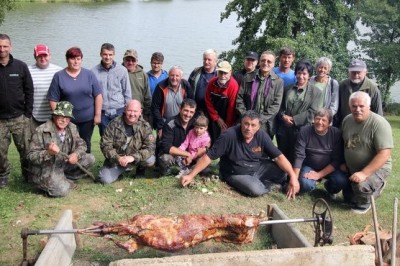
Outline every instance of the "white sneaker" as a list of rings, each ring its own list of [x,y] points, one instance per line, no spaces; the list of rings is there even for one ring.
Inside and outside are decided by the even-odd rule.
[[[185,175],[189,174],[189,173],[192,171],[188,168],[184,169],[181,169],[178,174],[179,175],[174,176],[179,179],[180,178]]]

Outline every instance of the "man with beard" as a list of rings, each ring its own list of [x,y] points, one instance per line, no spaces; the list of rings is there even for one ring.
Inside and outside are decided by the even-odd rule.
[[[223,61],[217,64],[217,76],[211,79],[207,87],[205,101],[208,113],[211,121],[209,129],[212,142],[215,142],[219,135],[230,127],[234,125],[236,118],[236,110],[235,112],[236,99],[239,88],[237,81],[232,76],[232,68],[228,61]]]
[[[300,188],[297,177],[290,163],[282,153],[274,145],[265,131],[260,130],[260,115],[252,109],[244,113],[240,124],[229,128],[199,160],[189,174],[181,177],[180,181],[181,185],[185,186],[189,185],[197,174],[204,169],[214,160],[220,158],[219,169],[221,179],[225,181],[231,186],[243,194],[254,197],[260,196],[271,191],[273,183],[283,185],[286,183],[286,174],[288,175],[289,181],[286,194],[289,199],[294,199]],[[265,152],[272,160],[263,158]]]
[[[29,151],[27,157],[30,163],[30,171],[32,175],[33,182],[42,190],[46,192],[49,196],[56,197],[66,196],[70,190],[76,187],[73,181],[83,177],[85,173],[75,165],[79,162],[83,167],[87,169],[94,164],[95,160],[94,156],[90,153],[86,153],[87,146],[85,141],[80,137],[76,127],[71,121],[73,108],[72,103],[65,101],[59,101],[56,105],[52,118],[37,128],[32,138]]]
[[[338,114],[339,123],[351,112],[348,102],[351,94],[357,91],[362,91],[367,93],[371,98],[371,111],[380,115],[383,116],[382,102],[381,95],[380,91],[376,83],[375,83],[367,77],[367,67],[364,61],[357,59],[353,59],[348,68],[348,78],[340,82],[339,87],[339,105],[340,105]]]

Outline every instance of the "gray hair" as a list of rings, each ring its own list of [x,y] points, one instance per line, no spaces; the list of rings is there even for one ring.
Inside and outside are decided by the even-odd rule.
[[[368,93],[361,91],[357,91],[353,93],[352,93],[349,98],[349,105],[351,108],[351,101],[354,99],[362,99],[369,107],[371,104],[371,98]]]
[[[241,119],[242,120],[247,117],[251,119],[252,120],[256,119],[260,120],[260,114],[257,112],[253,110],[249,110],[247,111],[243,114],[243,115]]]
[[[218,58],[218,52],[217,54],[216,50],[212,49],[208,49],[203,52],[203,56],[211,54],[213,54],[217,60]]]
[[[316,68],[317,68],[322,65],[328,65],[329,70],[331,70],[332,66],[332,62],[329,58],[325,57],[321,57],[317,60],[316,64]]]
[[[330,123],[331,123],[333,119],[333,115],[332,110],[325,108],[320,108],[316,110],[314,114],[314,117],[327,117],[329,122]]]
[[[269,50],[265,50],[267,51],[263,51],[260,56],[260,57],[265,54],[270,55],[272,55],[275,59],[276,57],[275,53]]]
[[[182,78],[183,76],[183,70],[181,66],[176,65],[172,66],[169,70],[168,73],[169,75],[171,71],[176,69],[180,71],[181,75]]]

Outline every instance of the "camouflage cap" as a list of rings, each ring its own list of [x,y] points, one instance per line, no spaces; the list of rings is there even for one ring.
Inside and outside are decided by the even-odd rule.
[[[58,102],[54,111],[53,112],[54,115],[64,116],[67,117],[74,118],[73,115],[73,106],[70,102],[66,101],[62,101]]]

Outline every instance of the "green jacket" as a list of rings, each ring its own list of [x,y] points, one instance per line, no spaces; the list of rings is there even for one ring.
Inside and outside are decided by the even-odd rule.
[[[133,156],[136,160],[131,164],[134,165],[140,161],[144,161],[155,154],[155,138],[152,133],[152,129],[148,122],[146,122],[141,116],[136,124],[132,125],[134,133],[128,144],[128,137],[125,132],[125,128],[123,119],[123,115],[113,119],[107,127],[103,136],[100,142],[100,147],[103,154],[106,159],[105,164],[110,165],[117,165],[120,157],[126,155]]]
[[[148,81],[148,77],[147,75],[143,70],[142,66],[137,66],[136,71],[134,72],[129,72],[129,77],[131,88],[132,95],[132,99],[135,99],[141,102],[143,110],[143,115],[148,118],[151,114],[151,101],[152,101],[150,89]]]

